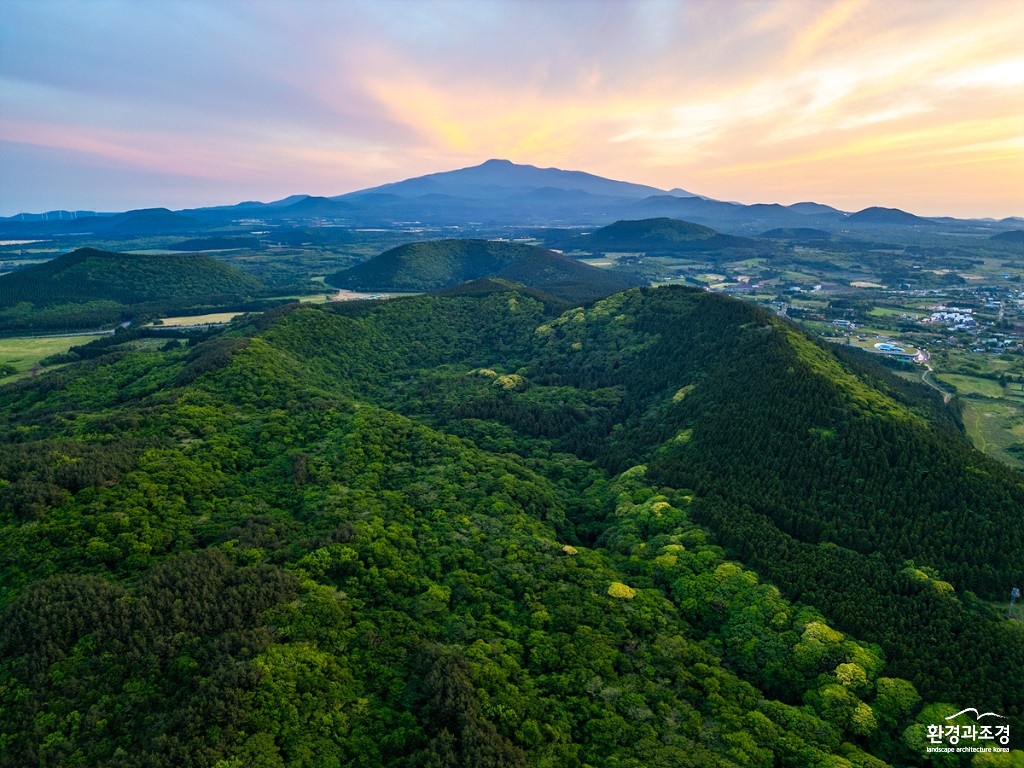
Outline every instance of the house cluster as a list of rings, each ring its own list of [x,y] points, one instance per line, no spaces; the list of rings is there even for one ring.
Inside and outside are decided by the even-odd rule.
[[[972,328],[977,324],[973,316],[973,310],[966,308],[938,306],[933,308],[932,314],[920,321],[925,324],[943,324],[951,326],[956,330],[962,330]]]

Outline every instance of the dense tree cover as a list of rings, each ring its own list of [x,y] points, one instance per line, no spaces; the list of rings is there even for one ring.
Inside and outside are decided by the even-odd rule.
[[[697,292],[663,289],[621,294],[538,327],[534,337],[542,342],[531,366],[512,365],[514,379],[495,365],[453,376],[439,373],[421,383],[391,390],[389,403],[495,448],[528,453],[537,442],[598,461],[615,471],[647,455],[659,482],[698,489],[702,496],[724,502],[700,506],[721,537],[793,594],[825,608],[847,628],[887,645],[894,664],[933,696],[989,702],[990,708],[1019,713],[1024,706],[1020,638],[972,595],[1001,602],[1021,574],[1022,549],[1019,512],[1024,506],[1024,487],[1019,474],[976,453],[955,431],[959,418],[923,387],[909,387],[874,364],[864,369],[857,356],[833,357],[776,320],[749,306]],[[757,547],[778,540],[775,547],[758,556]],[[944,592],[948,580],[964,597]],[[937,576],[926,583],[919,577],[929,569]],[[492,425],[495,420],[512,429],[503,433]],[[757,515],[757,533],[751,526],[750,509]],[[578,530],[585,535],[593,526],[583,522]]]
[[[559,247],[577,248],[596,252],[617,251],[638,251],[648,253],[685,253],[697,251],[711,251],[726,248],[750,248],[757,247],[756,241],[743,237],[722,234],[709,227],[678,219],[662,217],[658,218],[635,220],[620,220],[599,229],[590,234],[571,237],[559,242]]]
[[[517,243],[471,239],[452,239],[446,240],[409,243],[393,248],[361,264],[325,278],[328,284],[344,288],[375,290],[396,290],[415,291],[434,290],[493,275],[534,250],[533,246]]]
[[[76,328],[118,323],[134,317],[242,302],[258,294],[262,288],[260,281],[235,268],[203,255],[149,255],[117,253],[83,248],[44,263],[0,276],[0,330],[16,330],[32,328]]]
[[[193,231],[200,226],[200,222],[195,218],[171,211],[166,208],[149,208],[132,210],[106,217],[92,217],[84,225],[109,234],[124,235],[170,233]],[[82,227],[84,222],[80,222],[78,227]]]
[[[87,300],[108,300],[126,304],[155,302],[210,303],[212,297],[229,297],[236,301],[259,290],[261,286],[257,280],[236,269],[211,258],[199,255],[163,255],[159,256],[119,253],[84,248],[29,268],[5,275],[0,279],[0,306],[10,306],[20,301],[32,301],[41,306]]]
[[[899,527],[873,529],[843,493],[879,500],[854,473],[878,468],[852,463],[842,493],[827,491],[763,459],[764,489],[725,459],[727,396],[752,427],[735,437],[768,446],[758,428],[810,443],[784,455],[816,472],[874,413],[880,435],[863,434],[879,452],[892,442],[939,481],[956,466],[988,473],[964,492],[994,505],[1020,491],[1021,481],[928,427],[927,395],[868,385],[854,370],[756,310],[696,291],[633,291],[556,317],[539,299],[509,291],[325,307],[286,306],[190,344],[121,351],[0,389],[0,751],[0,765],[417,766],[805,766],[958,765],[924,753],[926,726],[968,705],[1019,713],[1020,638],[963,588],[974,571],[952,572],[951,538],[914,550],[915,566],[904,563]],[[827,513],[817,525],[839,539],[862,531],[877,552],[833,544],[815,528],[805,535],[798,499],[810,495]],[[904,510],[906,518],[933,514],[924,502]],[[743,398],[727,386],[727,373],[750,390]],[[755,461],[756,451],[736,448],[742,461]],[[729,558],[738,553],[762,575]]]
[[[651,473],[660,483],[693,488],[707,500],[702,517],[736,553],[754,563],[791,595],[820,606],[843,627],[885,645],[896,670],[916,680],[929,695],[986,702],[993,710],[1024,712],[1024,648],[1017,628],[1000,623],[971,593],[999,602],[1020,579],[1024,548],[1019,520],[1024,504],[1024,482],[1018,473],[973,451],[965,441],[949,437],[949,420],[937,431],[923,419],[938,406],[907,400],[907,392],[893,384],[886,393],[868,385],[851,368],[778,321],[742,304],[692,294],[688,300],[662,290],[643,298],[615,297],[589,311],[564,316],[548,335],[555,360],[578,357],[575,366],[546,363],[541,370],[559,380],[599,388],[643,381],[625,390],[640,401],[626,402],[614,419],[620,425],[595,454],[613,467],[651,450]],[[626,324],[634,329],[626,352],[609,360],[605,352],[621,337]],[[924,566],[938,579],[914,577]]]
[[[502,241],[464,239],[421,242],[401,245],[349,269],[326,276],[326,283],[342,288],[378,291],[430,291],[451,287],[470,281],[491,277],[517,282],[560,298],[576,302],[590,301],[641,283],[628,274],[592,267],[557,253],[525,244]]]
[[[850,214],[846,217],[846,221],[864,224],[892,225],[935,226],[936,222],[906,212],[899,209],[876,206],[872,206]]]
[[[991,239],[995,241],[1013,243],[1024,243],[1024,230],[1012,230],[1004,232],[998,233],[992,236]]]
[[[539,301],[543,306],[546,312],[558,314],[574,306],[574,303],[537,289],[531,288],[522,283],[499,278],[483,278],[478,280],[471,281],[449,288],[431,292],[438,296],[473,296],[482,297],[497,293],[515,293]]]

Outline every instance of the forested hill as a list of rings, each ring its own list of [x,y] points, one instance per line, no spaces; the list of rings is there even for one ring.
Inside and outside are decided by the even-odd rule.
[[[1017,229],[998,233],[998,234],[991,236],[991,239],[1002,242],[1015,243],[1024,243],[1024,230]]]
[[[1024,558],[1017,518],[1024,505],[1024,478],[968,448],[956,420],[928,390],[817,346],[777,318],[723,296],[679,288],[636,289],[558,315],[536,297],[490,284],[465,294],[272,310],[187,347],[126,349],[0,389],[0,765],[277,766],[805,766],[960,765],[926,753],[928,725],[971,724],[974,718],[944,719],[968,706],[1009,716],[1016,747],[1024,725],[1024,637],[986,601],[999,600]]]
[[[850,223],[867,224],[882,224],[906,226],[910,225],[917,226],[934,226],[935,222],[906,212],[898,209],[873,206],[848,215],[845,220]]]
[[[750,248],[758,246],[755,240],[748,238],[722,234],[709,227],[678,219],[663,217],[647,219],[616,221],[589,234],[572,237],[558,246],[601,252],[612,251],[639,251],[647,253],[671,253],[719,250],[725,248]]]
[[[89,327],[130,318],[138,309],[158,311],[237,303],[253,297],[263,288],[259,280],[235,268],[204,255],[148,255],[110,252],[89,248],[83,248],[37,265],[0,276],[0,329],[27,327]]]
[[[465,282],[490,277],[510,280],[572,302],[586,302],[644,282],[626,273],[595,268],[560,254],[525,244],[497,241],[467,239],[432,241],[402,245],[349,269],[326,276],[326,282],[337,287],[356,290],[417,292],[449,288]]]
[[[164,301],[184,303],[194,303],[219,298],[238,300],[257,292],[262,286],[259,281],[235,268],[204,255],[148,255],[110,252],[89,248],[83,248],[35,266],[0,276],[0,307],[7,308],[20,301],[28,301],[39,306],[94,300],[108,300],[126,304]]]

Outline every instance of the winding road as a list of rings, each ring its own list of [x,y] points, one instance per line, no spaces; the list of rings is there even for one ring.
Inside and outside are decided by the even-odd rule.
[[[936,390],[943,395],[943,402],[945,406],[951,401],[954,395],[941,388],[938,384],[933,381],[928,379],[928,375],[935,371],[928,362],[930,356],[926,351],[922,350],[925,356],[922,363],[927,370],[921,376],[923,382]]]

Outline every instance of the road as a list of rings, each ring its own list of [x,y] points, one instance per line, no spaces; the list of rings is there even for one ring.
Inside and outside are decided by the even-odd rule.
[[[952,400],[953,394],[944,390],[934,382],[928,379],[928,375],[933,373],[933,369],[927,361],[931,358],[930,357],[926,350],[922,350],[925,356],[923,363],[927,369],[922,375],[922,381],[939,392],[943,395],[943,402],[945,406]]]

